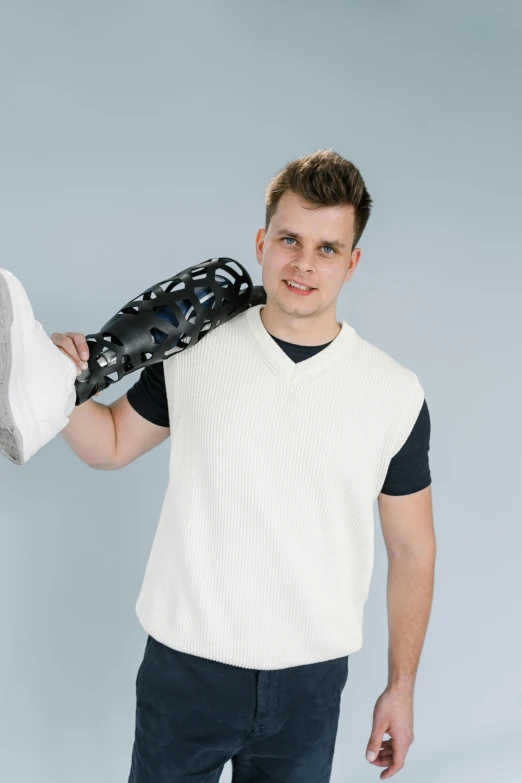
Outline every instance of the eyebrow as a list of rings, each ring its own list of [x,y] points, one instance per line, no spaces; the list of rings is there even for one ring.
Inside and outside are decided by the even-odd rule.
[[[275,233],[275,236],[288,236],[292,238],[301,239],[302,237],[298,234],[286,228],[283,228]],[[326,245],[339,248],[340,249],[345,249],[346,245],[342,243],[338,240],[320,240],[321,245]]]

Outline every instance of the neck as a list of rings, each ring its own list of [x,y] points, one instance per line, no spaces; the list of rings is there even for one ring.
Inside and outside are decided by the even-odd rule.
[[[324,312],[307,316],[291,315],[276,307],[268,300],[266,304],[260,311],[260,316],[265,329],[273,336],[284,341],[298,345],[316,346],[325,344],[334,340],[341,330],[341,325],[337,322],[335,308],[330,312]]]

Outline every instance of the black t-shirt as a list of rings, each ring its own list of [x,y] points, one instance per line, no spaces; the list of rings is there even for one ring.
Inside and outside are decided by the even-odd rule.
[[[388,495],[407,495],[421,490],[432,484],[429,465],[430,417],[425,399],[421,410],[409,436],[401,449],[392,457],[381,492]],[[128,390],[127,395],[130,405],[144,418],[160,426],[169,427],[169,416],[163,367],[163,361],[155,364],[144,367],[137,382]],[[329,343],[319,346],[302,346],[286,342],[271,335],[277,343],[294,362],[305,360],[326,347]]]

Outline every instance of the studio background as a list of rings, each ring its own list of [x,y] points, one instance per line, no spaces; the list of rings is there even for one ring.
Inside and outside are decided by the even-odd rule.
[[[364,337],[416,372],[425,390],[432,426],[430,459],[437,549],[434,603],[415,688],[414,740],[398,779],[406,783],[514,783],[519,777],[521,641],[518,604],[521,588],[520,459],[520,250],[521,115],[520,94],[522,10],[516,2],[392,2],[209,2],[21,1],[0,4],[0,265],[19,277],[46,332],[96,332],[124,303],[155,283],[213,256],[235,257],[261,283],[254,245],[256,230],[264,224],[264,192],[270,178],[293,158],[329,147],[356,163],[375,203],[361,242],[362,260],[338,300],[338,320],[347,320]],[[93,471],[80,461],[58,436],[22,467],[0,461],[0,705],[0,779],[6,783],[121,783],[128,778],[134,730],[135,680],[146,638],[134,611],[167,484],[169,440],[120,472]],[[349,658],[331,783],[377,781],[382,770],[365,761],[375,702],[387,681],[386,553],[375,506],[376,546],[372,585],[366,606],[363,649]],[[96,398],[107,405],[138,380],[137,372]],[[230,762],[221,779],[231,781]]]

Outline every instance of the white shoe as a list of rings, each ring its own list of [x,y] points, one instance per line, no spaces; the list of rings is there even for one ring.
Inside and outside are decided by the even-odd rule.
[[[74,361],[65,355],[51,340],[35,317],[27,295],[21,283],[11,272],[0,268],[0,452],[17,465],[23,465],[44,445],[57,435],[68,423],[68,417],[75,407],[77,370]]]

